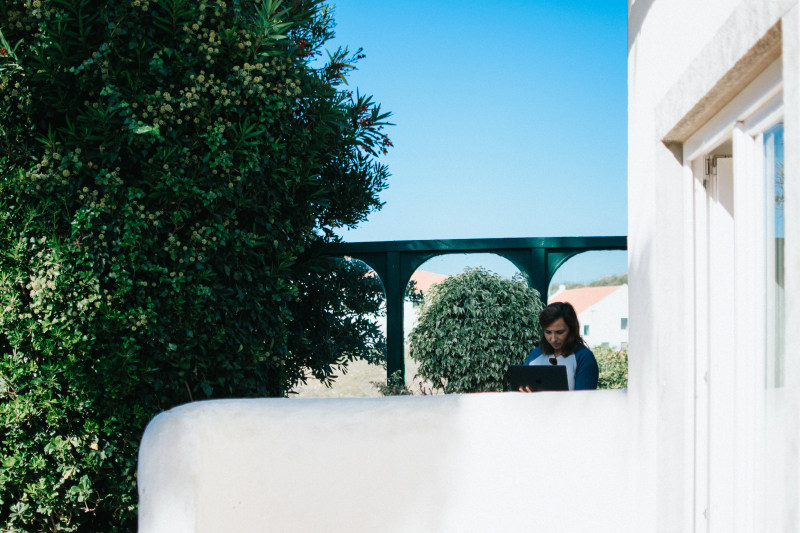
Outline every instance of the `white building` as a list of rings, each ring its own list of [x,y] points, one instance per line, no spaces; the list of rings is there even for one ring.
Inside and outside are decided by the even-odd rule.
[[[442,281],[449,276],[421,270],[417,270],[411,277],[411,281],[415,281],[416,289],[424,295],[429,291],[432,286]],[[418,314],[420,304],[405,299],[403,309],[403,323],[404,333],[406,337],[416,325]],[[385,336],[386,334],[386,316],[381,316],[374,319]]]
[[[608,346],[618,349],[628,347],[628,285],[590,287],[583,287],[567,289],[563,286],[549,299],[548,303],[559,302],[569,302],[576,311],[581,328],[581,335],[588,346]]]
[[[648,470],[640,476],[637,504],[651,516],[654,531],[800,531],[800,358],[782,347],[800,328],[800,7],[797,0],[630,0],[629,5],[629,174],[630,396],[640,402],[639,415],[631,417]],[[776,187],[776,173],[784,182],[784,192]]]
[[[800,7],[797,0],[629,0],[629,385],[627,390],[486,394],[327,400],[233,400],[190,404],[159,415],[148,428],[141,445],[138,480],[140,532],[293,531],[492,531],[529,530],[565,532],[797,532],[800,522],[800,357],[784,348],[792,332],[800,332]],[[602,135],[603,124],[586,124]],[[776,191],[776,170],[784,189]]]

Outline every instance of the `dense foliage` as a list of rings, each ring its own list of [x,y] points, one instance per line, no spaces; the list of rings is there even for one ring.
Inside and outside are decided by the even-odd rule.
[[[542,307],[538,292],[530,287],[520,278],[510,280],[480,268],[466,270],[435,285],[426,296],[415,327],[410,334],[409,355],[419,362],[418,375],[446,393],[453,393],[503,390],[505,373],[509,364],[521,364],[528,352],[536,346],[540,337],[538,315]]]
[[[401,371],[398,370],[387,377],[386,382],[377,382],[373,381],[370,383],[377,388],[381,395],[386,396],[413,395],[413,393],[407,385]]]
[[[0,464],[0,531],[129,531],[135,528],[135,473],[137,444],[147,421],[159,411],[198,398],[283,396],[308,372],[324,381],[333,375],[332,368],[356,357],[380,357],[383,340],[377,328],[362,315],[378,311],[382,296],[379,283],[356,264],[320,259],[318,246],[335,239],[334,228],[357,224],[380,205],[378,194],[386,185],[387,169],[374,159],[391,144],[381,130],[387,117],[369,97],[342,90],[348,71],[361,54],[338,50],[320,62],[322,47],[332,34],[332,13],[318,0],[227,0],[0,0],[0,413],[2,460]]]
[[[628,380],[628,358],[626,350],[619,351],[609,347],[598,346],[591,348],[598,362],[599,370],[598,389],[608,389],[627,388]]]

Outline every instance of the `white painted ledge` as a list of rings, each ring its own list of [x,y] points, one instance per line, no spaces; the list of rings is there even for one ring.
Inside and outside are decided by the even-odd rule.
[[[188,404],[160,414],[149,425],[143,437],[139,459],[139,529],[140,533],[301,532],[384,532],[493,531],[534,527],[539,531],[627,531],[631,512],[635,443],[632,435],[628,395],[624,390],[528,394],[506,393],[363,399],[288,399],[220,400]]]

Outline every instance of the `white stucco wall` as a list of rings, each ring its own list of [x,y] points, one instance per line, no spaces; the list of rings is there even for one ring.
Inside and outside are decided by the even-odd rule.
[[[734,247],[717,251],[734,256],[734,263],[703,272],[708,259],[699,258],[697,247],[721,238],[712,227],[707,235],[698,217],[705,193],[684,158],[684,143],[728,103],[732,94],[738,94],[753,75],[745,58],[758,59],[762,53],[749,54],[777,23],[783,30],[784,79],[797,75],[799,63],[793,37],[787,39],[797,12],[796,0],[744,1],[638,0],[629,5],[629,219],[630,357],[631,393],[641,400],[643,418],[637,422],[648,469],[640,479],[641,509],[654,517],[656,531],[798,531],[797,512],[797,452],[788,448],[797,444],[797,390],[768,391],[744,369],[763,354],[764,346],[752,340],[763,333],[763,295],[756,290],[763,282],[759,273],[757,236],[746,236],[748,228],[741,225],[764,195],[751,185],[759,169],[747,173],[738,161],[734,173],[735,202]],[[798,87],[785,84],[787,154],[792,150],[789,129],[800,125],[789,110],[797,109]],[[800,287],[787,281],[787,332],[800,330],[788,299],[797,302]],[[696,310],[711,307],[734,317],[727,327],[731,338],[719,338],[719,318]],[[790,227],[787,201],[787,272],[797,261],[797,248],[789,252],[790,230],[796,237],[798,225]],[[720,278],[732,281],[728,291],[715,288],[711,302],[702,299],[710,279],[718,287]],[[796,170],[787,159],[787,176]]]
[[[531,530],[567,532],[592,531],[633,531],[631,479],[638,470],[633,462],[635,437],[630,431],[627,393],[618,390],[536,394],[502,393],[424,397],[319,400],[277,399],[213,401],[190,404],[161,414],[150,423],[142,442],[139,473],[140,511],[140,533],[301,532],[440,532]]]

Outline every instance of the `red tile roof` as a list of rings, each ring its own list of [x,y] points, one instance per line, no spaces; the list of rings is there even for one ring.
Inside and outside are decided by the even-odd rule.
[[[568,302],[573,306],[577,314],[579,314],[606,297],[621,287],[620,284],[615,286],[583,287],[579,288],[562,290],[549,298],[548,303],[559,302]]]
[[[433,285],[439,283],[450,276],[441,274],[418,270],[412,274],[411,279],[415,281],[417,290],[418,290],[424,293],[428,292]],[[364,275],[372,277],[377,275],[374,270],[370,270]]]
[[[428,292],[432,285],[439,283],[450,276],[419,270],[418,270],[413,273],[410,279],[416,282],[416,288],[424,293]]]

